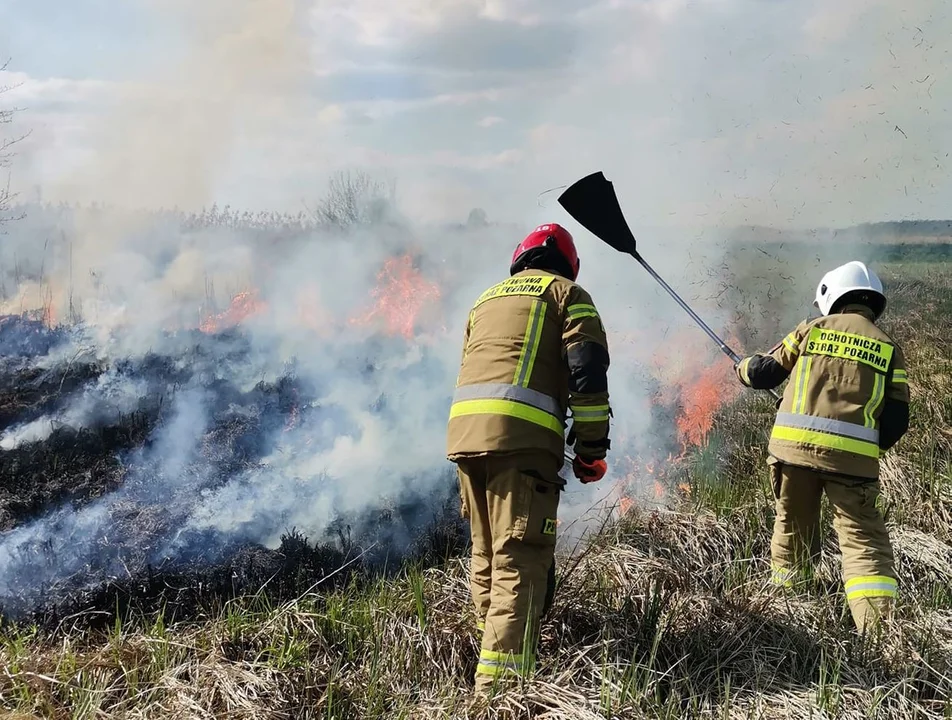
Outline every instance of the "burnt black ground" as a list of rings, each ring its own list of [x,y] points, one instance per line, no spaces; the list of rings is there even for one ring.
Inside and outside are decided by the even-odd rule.
[[[121,484],[124,470],[117,454],[142,444],[152,424],[147,416],[135,414],[124,418],[121,425],[93,431],[57,430],[46,442],[28,445],[0,454],[0,530],[6,531],[43,514],[53,504],[68,503],[78,507],[117,488]]]
[[[218,562],[197,561],[145,567],[130,577],[108,579],[94,586],[57,594],[57,599],[38,604],[28,612],[7,613],[0,606],[0,618],[22,624],[35,624],[42,629],[53,630],[64,625],[94,629],[110,626],[117,617],[123,619],[161,611],[166,621],[194,619],[217,611],[225,601],[239,597],[258,596],[263,603],[270,604],[291,600],[306,592],[322,593],[355,582],[361,583],[398,573],[409,562],[422,567],[438,565],[466,550],[468,534],[451,502],[446,502],[441,512],[423,530],[409,548],[397,553],[389,553],[384,529],[395,522],[393,516],[379,515],[366,523],[365,542],[358,542],[348,535],[349,527],[343,522],[338,539],[315,543],[293,530],[283,536],[280,547],[273,550],[254,544],[237,543],[226,550]]]
[[[212,416],[196,457],[184,469],[192,492],[211,491],[252,467],[271,450],[273,435],[311,412],[330,412],[312,403],[318,391],[293,373],[293,367],[275,383],[260,382],[248,391],[210,371],[217,362],[242,362],[248,349],[240,335],[230,330],[211,337],[198,333],[174,344],[176,355],[155,354],[111,364],[81,360],[68,351],[47,359],[43,368],[32,362],[68,340],[64,333],[21,318],[0,318],[0,431],[62,410],[105,374],[147,380],[147,389],[133,412],[121,413],[98,407],[81,429],[58,427],[47,438],[0,451],[0,533],[9,533],[41,519],[69,517],[65,510],[83,508],[104,499],[108,532],[99,537],[93,552],[68,562],[51,546],[29,544],[6,566],[8,591],[0,594],[0,617],[51,626],[68,618],[88,624],[108,623],[116,614],[159,609],[178,618],[195,616],[231,597],[259,593],[273,601],[290,598],[316,585],[323,587],[397,571],[407,560],[428,565],[462,551],[468,538],[459,518],[454,477],[449,469],[438,496],[419,494],[411,479],[395,479],[393,503],[364,516],[339,517],[323,538],[307,538],[287,527],[279,549],[269,549],[247,539],[193,534],[182,536],[173,557],[165,557],[160,549],[180,530],[188,506],[177,497],[151,493],[165,481],[150,454],[158,433],[171,419],[176,392],[184,386],[200,387]],[[374,412],[394,412],[383,395],[374,404]],[[371,364],[351,370],[358,373],[374,372]]]

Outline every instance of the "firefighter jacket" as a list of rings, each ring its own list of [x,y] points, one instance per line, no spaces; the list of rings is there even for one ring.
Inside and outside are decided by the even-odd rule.
[[[448,423],[447,454],[449,459],[532,450],[548,451],[563,461],[567,411],[571,411],[576,453],[588,459],[603,459],[610,445],[608,438],[610,411],[607,381],[609,362],[606,333],[590,294],[561,275],[529,268],[486,290],[475,302],[466,325],[461,365]]]
[[[871,479],[879,478],[879,457],[900,439],[909,427],[909,396],[905,363],[901,348],[873,322],[873,313],[863,305],[847,305],[842,312],[802,323],[768,354],[746,358],[737,365],[737,374],[744,384],[757,389],[772,389],[791,376],[781,400],[768,447],[769,454],[781,462],[847,476]]]

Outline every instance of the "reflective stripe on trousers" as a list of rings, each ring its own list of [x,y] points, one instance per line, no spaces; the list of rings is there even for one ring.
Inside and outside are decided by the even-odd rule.
[[[851,601],[862,598],[880,597],[895,598],[898,594],[897,588],[898,584],[896,579],[886,576],[862,576],[849,579],[845,584],[847,599]]]
[[[479,414],[496,414],[519,418],[528,421],[557,433],[561,436],[564,432],[564,415],[557,400],[543,393],[523,387],[499,383],[489,383],[463,386],[456,389],[450,413],[450,418]]]
[[[784,567],[775,563],[771,563],[771,582],[772,584],[788,588],[792,588],[795,580],[797,579],[798,571]]]
[[[481,649],[476,672],[483,675],[500,676],[509,673],[514,673],[524,677],[535,669],[535,659],[533,655],[518,654]]]

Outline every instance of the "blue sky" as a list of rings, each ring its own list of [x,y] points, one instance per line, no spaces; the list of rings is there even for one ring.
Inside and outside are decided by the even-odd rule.
[[[155,16],[148,12],[144,3],[107,0],[0,0],[4,21],[0,28],[0,44],[3,56],[12,58],[17,69],[36,77],[58,77],[74,79],[94,78],[117,81],[135,79],[135,71],[146,66],[173,41],[174,32],[158,30]],[[134,43],[122,38],[138,38]]]
[[[26,195],[41,187],[45,197],[157,205],[201,206],[217,200],[253,208],[299,209],[319,195],[330,172],[356,166],[396,178],[399,199],[409,215],[428,220],[463,219],[471,207],[484,206],[491,216],[529,223],[550,218],[555,199],[540,200],[539,194],[597,169],[606,170],[636,221],[645,224],[718,224],[841,225],[868,220],[949,216],[952,185],[949,179],[952,14],[938,1],[820,0],[304,0],[71,0],[0,0],[0,55],[12,58],[4,84],[16,84],[0,101],[22,107],[17,128],[33,130],[12,168],[12,183]]]

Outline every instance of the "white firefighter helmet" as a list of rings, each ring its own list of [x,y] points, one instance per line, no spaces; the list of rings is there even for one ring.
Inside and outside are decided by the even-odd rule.
[[[824,275],[817,287],[815,305],[823,315],[828,315],[838,300],[850,293],[868,293],[867,301],[873,301],[869,304],[878,317],[885,308],[886,300],[883,290],[883,285],[877,274],[860,261],[851,261],[828,272]]]

